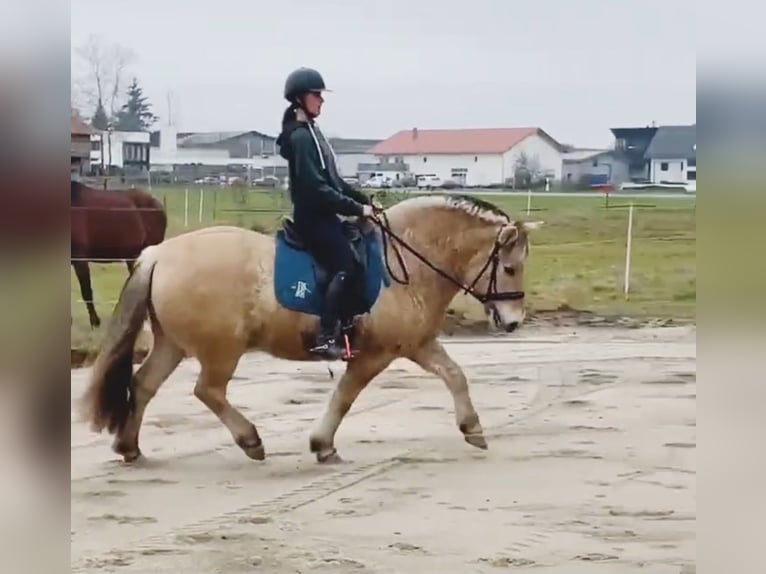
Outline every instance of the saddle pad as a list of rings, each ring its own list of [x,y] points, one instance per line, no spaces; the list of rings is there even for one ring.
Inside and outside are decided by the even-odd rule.
[[[308,252],[296,249],[288,244],[284,238],[284,234],[281,230],[276,233],[276,242],[274,276],[274,288],[277,301],[284,307],[291,310],[317,316],[321,314],[325,286],[323,282],[329,279],[319,269],[313,258]],[[385,272],[381,242],[376,233],[370,233],[362,238],[366,255],[367,263],[365,275],[363,304],[365,313],[374,305],[380,293],[382,285],[389,286],[390,282]]]

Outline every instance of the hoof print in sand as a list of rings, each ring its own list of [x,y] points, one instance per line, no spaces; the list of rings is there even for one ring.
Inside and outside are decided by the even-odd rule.
[[[617,560],[620,558],[615,555],[604,554],[600,553],[588,553],[586,554],[578,555],[572,558],[575,560],[594,562],[599,562],[606,561]]]
[[[496,568],[514,568],[530,566],[534,566],[536,563],[529,559],[513,557],[497,557],[495,558],[480,558],[478,561],[489,565]]]

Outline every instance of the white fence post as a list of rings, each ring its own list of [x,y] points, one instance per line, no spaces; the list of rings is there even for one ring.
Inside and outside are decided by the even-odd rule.
[[[624,286],[624,293],[626,300],[629,295],[631,259],[632,251],[632,232],[634,208],[633,202],[632,201],[629,207],[628,225],[627,229],[626,252]]]
[[[532,194],[531,188],[528,189],[527,200],[527,206],[526,215],[529,216],[531,212]]]
[[[204,189],[202,186],[200,189],[200,198],[199,205],[198,222],[202,224],[203,218],[204,195]]]
[[[185,189],[184,202],[184,227],[187,228],[188,226],[188,212],[189,204],[188,206],[189,193],[188,188]]]

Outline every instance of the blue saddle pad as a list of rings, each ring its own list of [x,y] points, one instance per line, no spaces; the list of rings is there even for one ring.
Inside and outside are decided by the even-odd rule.
[[[277,301],[284,307],[291,310],[317,316],[321,314],[324,290],[329,279],[318,267],[310,253],[295,248],[286,242],[283,230],[276,232],[276,245],[274,275],[274,288]],[[381,240],[376,233],[370,233],[361,239],[364,243],[367,262],[364,285],[363,300],[364,312],[369,311],[376,301],[380,293],[382,285],[389,286],[390,282],[384,268]]]

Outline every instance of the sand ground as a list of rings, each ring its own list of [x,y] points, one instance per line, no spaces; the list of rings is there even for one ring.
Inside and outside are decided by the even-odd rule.
[[[230,387],[230,398],[258,427],[268,452],[266,462],[251,461],[236,447],[220,422],[191,394],[198,363],[185,360],[148,408],[140,441],[147,460],[126,467],[110,451],[111,436],[93,434],[72,416],[71,560],[74,572],[165,573],[323,572],[396,573],[423,571],[456,574],[512,571],[551,574],[691,573],[695,571],[696,479],[696,346],[694,328],[627,329],[534,327],[507,338],[448,339],[447,349],[469,376],[473,399],[491,444],[485,453],[465,444],[454,423],[451,397],[442,382],[405,360],[395,362],[365,390],[341,426],[335,443],[347,463],[328,467],[318,465],[308,450],[308,435],[334,384],[325,365],[291,363],[256,354],[244,357]],[[80,397],[87,371],[72,371],[73,398]]]

